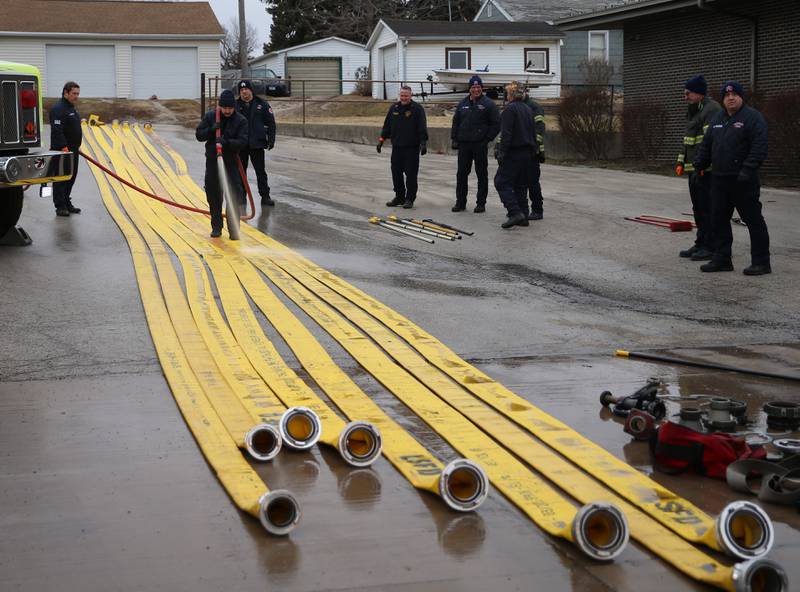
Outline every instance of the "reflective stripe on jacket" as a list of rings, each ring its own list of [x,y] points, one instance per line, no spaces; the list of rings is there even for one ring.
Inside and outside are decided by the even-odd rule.
[[[705,97],[701,102],[696,105],[689,105],[687,112],[687,123],[683,140],[683,146],[677,157],[677,163],[684,165],[685,172],[693,172],[694,168],[692,163],[696,149],[702,142],[710,122],[721,109],[721,105],[712,99]]]

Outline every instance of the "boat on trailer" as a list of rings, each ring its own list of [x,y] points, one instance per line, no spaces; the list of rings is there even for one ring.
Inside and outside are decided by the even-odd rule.
[[[482,79],[484,89],[488,92],[492,90],[501,96],[505,85],[515,81],[523,82],[532,89],[542,88],[542,94],[549,96],[552,92],[544,92],[548,87],[553,85],[555,78],[555,73],[543,73],[523,71],[511,72],[464,69],[435,69],[433,81],[452,92],[462,92],[468,90],[469,80],[472,76],[477,75]],[[539,94],[534,90],[530,93],[535,96]]]

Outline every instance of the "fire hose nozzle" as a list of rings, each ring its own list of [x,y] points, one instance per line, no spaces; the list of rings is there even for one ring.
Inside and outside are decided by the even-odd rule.
[[[377,427],[370,423],[362,421],[353,421],[346,425],[339,435],[338,448],[345,461],[353,467],[367,467],[374,463],[381,453],[382,449],[382,437]]]
[[[755,559],[750,561],[739,563],[733,566],[733,584],[736,592],[788,592],[789,588],[788,576],[783,568],[777,562],[767,559]]]
[[[279,431],[275,426],[267,424],[258,424],[249,430],[245,436],[245,447],[250,456],[256,460],[264,462],[272,460],[279,452],[282,446],[282,439]]]
[[[295,450],[307,450],[313,447],[318,441],[321,435],[322,427],[319,418],[313,410],[305,407],[292,407],[285,412],[281,417],[279,424],[279,429],[283,442],[289,447]]]
[[[299,502],[292,493],[287,490],[275,490],[266,493],[259,499],[259,519],[262,525],[269,533],[279,536],[284,536],[293,530],[299,522],[301,515]]]
[[[715,534],[721,550],[731,556],[746,560],[759,558],[767,554],[772,548],[774,541],[774,527],[769,517],[764,510],[754,503],[747,501],[736,501],[727,505],[720,513],[715,522]]]
[[[615,505],[605,502],[594,502],[583,506],[578,511],[572,523],[572,539],[585,554],[598,561],[612,561],[626,548],[629,538],[629,528],[627,520],[621,510]]]
[[[488,494],[488,477],[480,465],[468,459],[458,459],[449,463],[442,471],[439,482],[439,493],[448,506],[456,511],[465,512],[476,510],[485,500]]]

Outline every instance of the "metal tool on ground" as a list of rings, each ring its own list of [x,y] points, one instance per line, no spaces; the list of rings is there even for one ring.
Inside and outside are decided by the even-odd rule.
[[[773,441],[772,444],[779,450],[788,456],[789,455],[800,455],[800,439],[781,438]]]
[[[423,219],[423,221],[443,228],[458,232],[465,235],[470,236],[474,235],[474,232],[467,231],[450,225],[445,223],[436,221],[432,219]]]
[[[692,220],[688,220],[681,218],[676,218],[664,216],[655,215],[647,214],[643,214],[636,217],[638,218],[648,220],[660,221],[669,222],[687,222],[691,224],[692,228],[696,228],[696,224],[693,220],[693,214],[692,216]]]
[[[414,224],[410,224],[402,221],[394,215],[390,215],[389,218],[384,220],[388,224],[402,228],[425,235],[446,240],[453,241],[455,240],[455,236],[451,234],[446,234],[439,232]]]
[[[423,236],[418,233],[390,224],[378,217],[371,217],[367,220],[371,223],[393,231],[397,233],[405,235],[434,245],[434,240],[425,236]]]
[[[655,432],[656,426],[656,418],[649,413],[640,409],[631,409],[627,417],[624,427],[624,432],[630,434],[634,439],[642,441],[648,441]]]
[[[651,415],[656,419],[662,419],[666,414],[666,407],[662,401],[658,399],[658,391],[661,386],[661,382],[656,379],[651,379],[647,384],[639,389],[634,393],[625,397],[616,397],[609,391],[604,391],[600,396],[600,402],[605,407],[610,407],[613,413],[620,417],[627,417],[629,413],[632,409],[637,409],[645,411]]]
[[[710,400],[706,421],[707,426],[715,430],[730,432],[735,430],[738,421],[731,415],[732,404],[730,399],[719,397],[715,397]]]
[[[679,418],[677,423],[687,428],[702,433],[706,431],[702,423],[702,410],[696,407],[683,407],[678,414]]]
[[[796,376],[784,374],[759,371],[750,369],[705,362],[694,361],[666,356],[637,352],[632,352],[624,350],[616,350],[614,355],[618,357],[640,359],[703,368],[734,372],[777,379],[795,381],[800,381],[800,376]]]
[[[451,234],[455,236],[459,239],[462,238],[461,234],[457,231],[422,220],[408,218],[403,220],[405,221],[420,225],[424,227],[429,228],[433,230],[447,234]]]
[[[416,222],[410,219],[402,219],[392,214],[388,216],[387,221],[399,224],[406,228],[417,231],[422,233],[452,241],[457,239],[461,239],[460,235],[454,232],[443,229],[440,231]]]
[[[800,403],[789,401],[773,401],[764,404],[763,409],[767,417],[767,425],[771,428],[795,430],[800,426]]]
[[[790,505],[800,504],[800,456],[794,455],[777,462],[760,459],[744,459],[733,463],[728,466],[726,472],[726,479],[729,486],[736,491],[757,495],[760,501],[777,504]]]
[[[637,222],[662,227],[667,228],[673,232],[691,231],[693,228],[693,223],[689,221],[657,217],[633,216],[635,217],[624,217],[625,220]]]

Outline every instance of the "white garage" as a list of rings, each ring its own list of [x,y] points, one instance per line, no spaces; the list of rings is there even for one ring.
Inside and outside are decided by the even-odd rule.
[[[64,83],[71,80],[80,81],[81,91],[84,96],[103,97],[116,97],[116,82],[115,49],[114,45],[75,45],[47,44],[45,52],[46,70],[49,74],[46,85],[47,96],[60,96]]]
[[[132,51],[132,99],[147,99],[154,94],[160,99],[191,98],[199,95],[198,51],[196,47],[141,47],[133,46]]]
[[[225,34],[209,4],[201,1],[111,2],[104,0],[86,0],[67,2],[60,0],[3,0],[3,22],[0,26],[0,55],[5,60],[31,64],[39,68],[43,75],[42,87],[47,97],[59,97],[65,81],[74,80],[80,85],[82,97],[98,97],[147,99],[155,94],[159,99],[174,98],[194,99],[200,97],[200,78],[220,76],[220,43]]]

